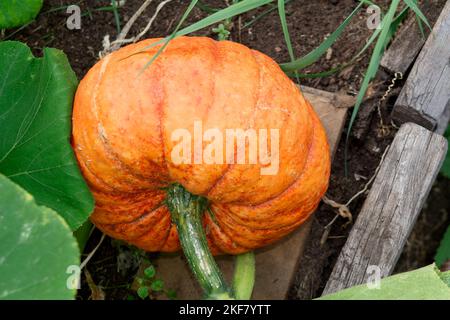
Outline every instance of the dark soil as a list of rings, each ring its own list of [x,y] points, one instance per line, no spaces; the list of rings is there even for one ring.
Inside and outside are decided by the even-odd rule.
[[[27,43],[37,55],[41,54],[42,48],[46,46],[58,48],[64,51],[77,75],[80,79],[98,59],[98,54],[102,49],[102,41],[105,35],[110,35],[111,40],[115,39],[117,33],[113,12],[94,10],[100,7],[109,5],[109,1],[74,1],[48,0],[35,22],[20,30],[8,30],[3,39],[19,40]],[[306,299],[319,296],[350,230],[351,226],[346,219],[340,218],[333,224],[328,239],[321,245],[324,228],[335,216],[335,211],[323,203],[314,217],[311,236],[301,263],[301,267],[290,295],[291,299]],[[395,135],[395,129],[384,135],[380,134],[380,118],[376,114],[363,138],[350,140],[348,174],[344,174],[344,138],[340,143],[334,160],[328,197],[343,204],[361,189],[374,172],[386,147]],[[328,34],[332,33],[355,6],[356,0],[321,0],[317,1],[293,0],[285,7],[295,54],[300,57],[318,46]],[[450,202],[448,195],[449,180],[439,178],[432,190],[429,200],[412,233],[397,267],[397,272],[409,270],[432,263],[435,251],[446,227],[450,222],[449,212]],[[106,238],[87,266],[95,285],[103,291],[106,299],[119,299],[136,298],[136,292],[130,289],[142,256],[151,260],[152,256]],[[231,38],[267,54],[279,62],[290,61],[284,41],[278,15],[276,10],[256,21],[249,27],[243,27],[268,7],[234,18]],[[343,35],[328,54],[317,63],[302,72],[310,73],[324,71],[351,60],[364,45],[371,32],[366,26],[366,13],[362,11],[347,28]],[[329,91],[341,91],[351,94],[357,93],[370,57],[370,51],[360,57],[356,64],[330,77],[314,79],[303,79],[302,84]],[[162,9],[147,36],[152,37],[167,36],[174,28],[190,1],[184,0],[174,0]],[[55,8],[78,2],[83,14],[81,30],[68,30],[65,24],[68,16],[65,9],[54,11]],[[158,1],[154,1],[133,27],[128,35],[136,35],[152,16]],[[141,1],[129,1],[119,10],[122,26],[140,6]],[[374,96],[383,94],[392,75],[380,74],[378,86],[372,89]],[[381,110],[384,123],[390,123],[389,115],[395,96],[395,92]],[[95,230],[85,249],[85,253],[91,252],[101,238],[101,233]],[[79,299],[89,299],[92,293],[83,275]],[[185,24],[189,24],[206,16],[205,11],[195,8]],[[350,209],[355,219],[364,199],[365,194],[352,203]],[[226,7],[226,1],[219,0],[202,1],[212,7]],[[195,34],[213,37],[218,37],[208,28]],[[383,6],[390,1],[376,1]],[[93,298],[100,298],[97,293]]]

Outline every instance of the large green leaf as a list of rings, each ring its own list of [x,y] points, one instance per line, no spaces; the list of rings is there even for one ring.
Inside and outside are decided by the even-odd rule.
[[[31,21],[36,17],[40,10],[43,4],[43,0],[0,0],[0,29],[11,28],[20,26],[25,24]]]
[[[75,289],[68,289],[67,282],[71,274],[66,273],[69,266],[79,266],[79,252],[77,244],[68,225],[59,215],[49,208],[37,205],[31,195],[4,176],[0,174],[0,299],[74,299]]]
[[[38,203],[52,208],[65,218],[73,231],[86,220],[93,208],[93,199],[80,173],[70,144],[71,128],[71,113],[73,97],[77,84],[76,76],[71,69],[66,57],[60,50],[44,48],[44,58],[35,58],[27,46],[19,42],[0,42],[0,173],[5,175],[31,193]]]
[[[412,271],[399,274],[388,277],[381,280],[379,288],[370,288],[366,285],[361,285],[353,287],[319,298],[321,300],[411,300],[450,300],[450,288],[447,283],[449,273],[440,273],[434,264]]]

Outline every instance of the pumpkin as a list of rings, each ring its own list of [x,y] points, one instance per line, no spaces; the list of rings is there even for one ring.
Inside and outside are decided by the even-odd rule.
[[[149,65],[150,60],[161,46],[160,39],[149,39],[125,47],[105,57],[92,68],[80,83],[75,97],[73,113],[73,146],[81,169],[97,202],[91,220],[101,230],[112,237],[124,240],[147,251],[173,252],[181,249],[177,227],[171,216],[167,195],[171,186],[178,183],[189,193],[205,200],[201,219],[209,248],[215,254],[239,254],[273,243],[294,230],[306,220],[316,208],[327,188],[330,170],[329,148],[324,130],[315,112],[296,86],[268,56],[240,44],[228,41],[217,41],[204,37],[180,37],[171,41],[162,53]],[[173,132],[181,128],[195,136],[195,125],[200,121],[204,132],[209,129],[224,131],[235,128],[244,130],[277,129],[279,138],[278,149],[274,151],[280,160],[275,174],[262,174],[271,164],[263,163],[200,163],[194,159],[199,154],[193,154],[191,163],[179,163],[173,160],[173,152],[179,145],[173,139]],[[203,151],[208,147],[208,141],[199,141]],[[242,151],[235,145],[233,150],[235,154]],[[248,149],[243,151],[248,159],[251,155]]]

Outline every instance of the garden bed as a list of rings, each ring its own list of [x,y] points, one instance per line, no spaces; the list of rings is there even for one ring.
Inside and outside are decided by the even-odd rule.
[[[83,13],[81,30],[68,30],[65,24],[68,14],[63,10],[53,10],[67,4],[67,1],[47,0],[37,20],[20,30],[9,30],[4,37],[10,40],[19,40],[28,44],[38,56],[44,46],[58,48],[64,51],[79,79],[83,76],[98,59],[98,53],[103,49],[102,42],[106,34],[115,39],[117,32],[113,12],[94,10],[100,7],[109,5],[109,1],[79,1]],[[324,240],[324,228],[336,215],[335,209],[322,203],[313,217],[309,239],[300,262],[301,268],[290,290],[289,299],[307,299],[319,296],[324,288],[337,258],[352,227],[346,218],[338,218],[331,228],[328,237]],[[85,273],[82,278],[82,286],[77,299],[89,299],[94,293],[94,298],[119,299],[136,298],[136,292],[132,285],[144,256],[151,261],[156,258],[157,254],[144,254],[115,240],[106,238],[86,267],[92,279],[87,283]],[[341,139],[334,158],[328,198],[344,203],[363,188],[369,178],[373,176],[385,149],[392,141],[397,129],[391,126],[389,132],[381,132],[379,115],[375,113],[373,120],[366,124],[368,131],[361,136],[350,140],[348,164],[348,176],[344,175],[344,149],[345,139]],[[295,55],[300,57],[318,46],[328,34],[332,32],[353,9],[355,5],[354,0],[332,0],[306,1],[295,0],[287,3],[286,10]],[[439,178],[432,190],[429,200],[417,222],[397,266],[396,272],[411,270],[432,263],[434,254],[446,227],[450,222],[450,204],[445,192],[449,187],[449,179]],[[289,58],[276,10],[245,26],[265,10],[260,9],[234,19],[230,38],[267,54],[278,62],[287,62]],[[303,71],[314,73],[327,70],[353,58],[364,45],[371,32],[366,25],[367,15],[362,11],[349,25],[343,35],[322,60]],[[338,73],[325,78],[302,79],[302,85],[337,93],[355,95],[360,87],[371,53],[366,51],[354,64]],[[171,32],[188,5],[188,1],[174,0],[162,8],[146,37],[163,37]],[[369,88],[371,97],[382,97],[392,78],[389,74],[383,74],[380,82]],[[140,5],[137,1],[128,1],[119,11],[122,25],[130,18]],[[155,2],[133,26],[129,34],[137,34],[151,17],[156,7]],[[389,118],[391,110],[399,91],[394,91],[380,111],[385,122]],[[84,251],[85,255],[93,250],[100,241],[101,233],[97,230],[92,234]],[[364,201],[364,194],[350,205],[354,221]],[[207,14],[196,7],[185,24],[197,21]],[[226,7],[224,0],[203,1],[211,7]],[[208,28],[195,34],[213,37],[217,36]],[[436,1],[438,7],[442,7],[446,1]],[[377,3],[386,5],[389,1],[380,1]],[[396,88],[401,88],[403,83],[399,81]],[[101,293],[94,291],[96,287],[101,289]],[[437,209],[442,213],[436,216]]]

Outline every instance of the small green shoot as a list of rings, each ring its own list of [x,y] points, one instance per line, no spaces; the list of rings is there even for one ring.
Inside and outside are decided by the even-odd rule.
[[[144,264],[148,265],[143,271],[143,277],[137,277],[136,281],[139,285],[138,290],[137,288],[136,293],[139,298],[143,300],[149,298],[154,294],[163,293],[170,299],[176,299],[176,292],[170,289],[166,290],[164,284],[163,280],[155,278],[156,274],[156,268],[146,259],[143,260]]]
[[[153,278],[155,276],[156,272],[156,271],[153,265],[151,265],[145,269],[144,272],[145,276],[149,279]]]
[[[144,300],[145,299],[149,296],[149,292],[148,287],[142,286],[144,287],[139,287],[137,291],[137,295],[140,296],[138,297]]]
[[[159,280],[155,280],[151,283],[150,287],[152,291],[158,292],[162,291],[164,287],[164,283],[163,280],[157,279]]]
[[[222,23],[218,25],[218,27],[212,29],[213,32],[217,34],[219,42],[220,41],[226,40],[229,38],[230,32],[228,28],[227,29],[223,23]]]

